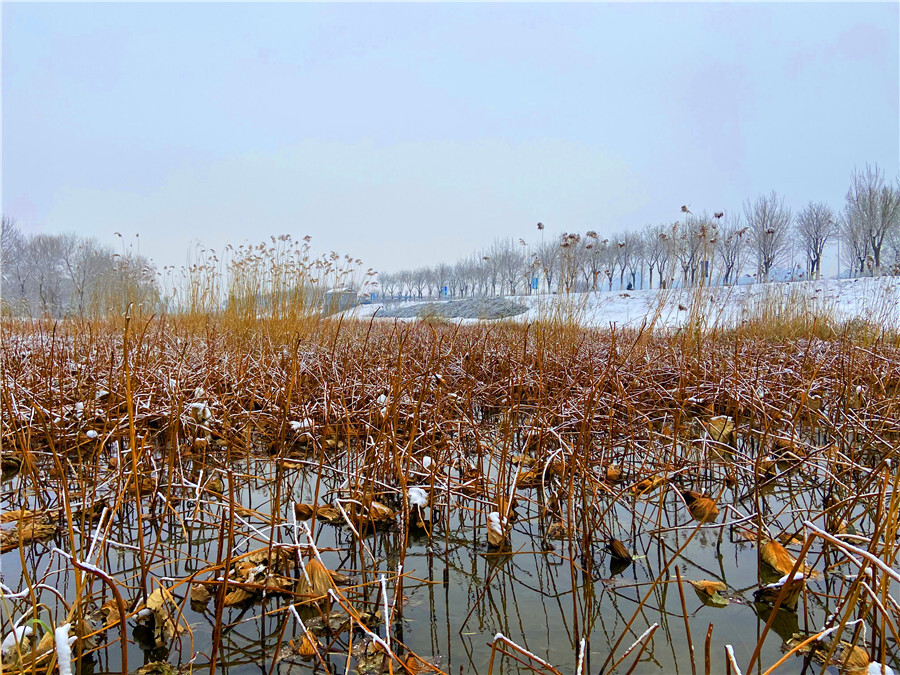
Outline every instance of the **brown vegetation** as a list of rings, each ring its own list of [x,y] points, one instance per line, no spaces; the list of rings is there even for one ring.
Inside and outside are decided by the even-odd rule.
[[[14,557],[23,572],[3,582],[24,594],[4,600],[4,636],[18,618],[77,624],[104,608],[102,626],[86,628],[76,635],[76,659],[101,659],[125,670],[129,626],[145,625],[152,644],[178,663],[197,658],[190,610],[208,618],[213,646],[202,657],[211,673],[226,656],[223,637],[249,611],[279,622],[269,658],[343,659],[402,672],[431,672],[430,656],[413,655],[395,629],[404,612],[404,585],[414,583],[403,563],[412,540],[425,537],[435,551],[470,545],[497,567],[524,551],[560,561],[571,577],[572,654],[598,627],[600,599],[587,589],[628,563],[641,567],[654,546],[666,550],[650,581],[637,584],[633,610],[595,651],[591,672],[630,668],[648,647],[653,627],[626,652],[647,612],[695,536],[757,545],[760,559],[790,581],[771,582],[760,565],[757,599],[775,617],[782,607],[813,617],[819,603],[832,607],[826,628],[865,622],[869,654],[883,663],[897,648],[897,609],[885,594],[897,571],[900,472],[894,459],[900,434],[894,384],[900,377],[900,351],[890,337],[781,340],[747,331],[709,336],[585,330],[554,324],[470,326],[306,320],[261,322],[249,331],[249,318],[199,321],[149,318],[116,323],[4,324],[3,331],[2,443],[4,455],[15,459],[3,488],[4,520],[4,565]],[[62,605],[51,595],[49,549],[62,550],[53,560],[75,576]],[[3,662],[12,672],[38,672],[36,654],[24,643]],[[704,581],[692,585],[722,612],[724,582]],[[527,653],[495,639],[491,650],[539,668]],[[792,554],[775,539],[800,532],[801,551]],[[125,544],[135,566],[121,567],[110,554]],[[391,558],[374,551],[379,532],[391,538]],[[470,599],[474,611],[491,588],[491,575]],[[323,527],[343,532],[329,551],[322,541]],[[195,547],[196,528],[215,534]],[[830,580],[827,586],[809,581],[816,571]],[[758,659],[771,617],[749,665]]]

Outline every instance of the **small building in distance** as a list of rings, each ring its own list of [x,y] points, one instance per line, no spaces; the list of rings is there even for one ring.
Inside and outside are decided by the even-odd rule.
[[[331,289],[325,292],[323,298],[323,315],[327,316],[338,313],[356,306],[359,302],[359,297],[357,291],[348,287]]]

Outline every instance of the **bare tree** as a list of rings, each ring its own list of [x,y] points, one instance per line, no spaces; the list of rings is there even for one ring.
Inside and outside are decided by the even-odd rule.
[[[530,292],[534,278],[542,279],[544,292],[571,292],[598,289],[605,275],[608,290],[612,290],[616,275],[622,288],[627,283],[642,288],[648,270],[648,285],[668,286],[677,279],[685,286],[710,283],[736,284],[751,258],[756,264],[758,280],[768,281],[774,269],[787,262],[788,253],[794,273],[794,256],[803,249],[810,276],[820,277],[824,247],[838,233],[844,256],[856,273],[879,270],[884,263],[900,269],[900,181],[896,187],[886,186],[879,168],[870,168],[854,174],[846,205],[838,219],[825,204],[810,202],[798,216],[792,228],[791,211],[775,191],[744,203],[742,216],[721,211],[694,215],[687,206],[682,207],[683,220],[670,226],[645,227],[640,233],[624,232],[605,240],[592,230],[583,235],[566,233],[545,240],[544,224],[537,223],[541,239],[532,249],[526,241],[500,240],[452,266],[430,270],[426,284],[432,296],[446,287],[453,296],[515,294],[523,288]],[[408,281],[409,293],[423,293],[412,281],[415,273],[407,271],[400,279]]]
[[[489,262],[495,267],[500,283],[500,291],[503,295],[505,285],[508,293],[512,295],[516,294],[518,282],[520,281],[525,261],[524,251],[510,239],[499,239],[494,241],[489,256]]]
[[[659,276],[658,285],[665,288],[665,273],[668,265],[671,243],[668,228],[660,225],[646,227],[643,233],[644,241],[643,248],[645,257],[649,270],[649,289],[653,288],[654,268]]]
[[[13,262],[15,256],[20,254],[21,250],[24,245],[24,237],[16,224],[14,219],[3,214],[0,224],[0,266]],[[4,270],[3,275],[5,279],[6,272]]]
[[[594,248],[598,244],[596,232],[590,231],[585,234],[581,241],[581,250],[579,253],[579,272],[583,282],[583,286],[585,290],[591,290],[594,285],[593,265],[594,255]]]
[[[580,235],[573,233],[563,233],[560,239],[559,247],[560,267],[560,291],[567,293],[576,291],[576,283],[578,278],[580,261],[580,244],[581,239]]]
[[[885,241],[894,230],[900,227],[900,184],[896,187],[885,184],[883,172],[876,166],[867,165],[863,171],[855,170],[851,177],[851,185],[846,196],[847,207],[865,233],[873,260],[875,275],[881,272],[883,246]]]
[[[627,253],[624,257],[624,265],[627,269],[632,289],[636,288],[637,284],[637,275],[644,259],[643,240],[638,233],[630,232],[625,235],[624,240],[626,244],[625,249]]]
[[[618,250],[618,242],[614,242],[605,240],[605,245],[602,249],[601,265],[603,274],[606,278],[607,282],[607,290],[611,291],[619,259]]]
[[[900,275],[900,227],[894,229],[888,238],[886,243],[887,247],[887,252],[884,263],[890,269],[890,273],[895,276]]]
[[[388,273],[380,272],[378,275],[378,281],[381,291],[382,300],[388,299],[392,299],[393,297],[397,282],[397,275],[393,273]]]
[[[597,290],[598,281],[602,274],[603,267],[609,243],[608,239],[600,239],[599,235],[594,230],[586,232],[583,242],[585,252],[584,269],[585,280],[587,287],[594,291]]]
[[[670,239],[672,256],[681,268],[682,283],[684,286],[693,285],[704,278],[709,270],[709,261],[716,232],[714,223],[704,214],[698,216],[688,213],[683,223],[677,222],[672,226]]]
[[[474,287],[474,276],[467,260],[459,260],[453,267],[452,277],[455,281],[460,296],[465,297],[468,295],[470,289]]]
[[[719,226],[719,233],[716,251],[722,270],[722,284],[727,285],[732,285],[736,283],[748,256],[749,248],[746,241],[749,228],[742,224],[740,215],[728,214],[723,224]]]
[[[719,234],[718,227],[718,218],[712,218],[704,211],[696,218],[692,224],[692,235],[697,241],[698,250],[697,257],[697,264],[694,278],[692,278],[692,284],[697,283],[701,285],[706,285],[712,282],[715,259],[715,249],[718,243]]]
[[[113,259],[113,264],[97,279],[91,283],[90,297],[91,301],[91,312],[95,317],[104,314],[124,312],[129,303],[133,303],[136,310],[143,308],[150,310],[159,304],[160,299],[156,270],[146,258],[132,252],[128,252],[123,255],[116,254]]]
[[[442,294],[445,287],[449,296],[456,296],[456,283],[453,272],[453,268],[449,265],[443,262],[438,264],[435,270],[437,276],[439,280],[440,291]]]
[[[12,219],[4,218],[2,234],[2,262],[3,298],[8,310],[28,316],[36,314],[56,318],[69,315],[100,316],[111,311],[121,312],[127,304],[124,300],[139,302],[146,308],[158,307],[160,296],[156,270],[144,257],[133,253],[114,254],[109,247],[101,246],[93,239],[81,237],[73,233],[25,236],[16,227]]]
[[[744,213],[749,231],[753,255],[756,262],[758,278],[768,282],[771,270],[783,259],[786,251],[790,232],[791,212],[784,204],[783,198],[779,198],[774,190],[768,195],[761,195],[753,202],[747,201],[744,205]]]
[[[611,251],[615,266],[619,271],[619,289],[624,289],[624,277],[631,254],[626,235],[622,233],[616,233],[611,238]]]
[[[109,272],[114,266],[114,255],[110,247],[103,247],[94,238],[81,238],[72,233],[61,237],[61,258],[65,276],[71,295],[68,304],[68,310],[83,318],[90,304],[95,282]]]
[[[530,252],[528,244],[524,239],[520,238],[518,241],[520,247],[519,252],[519,282],[521,282],[523,292],[528,295],[532,294],[532,280],[536,277],[539,279],[538,273],[539,267],[535,262],[535,258]]]
[[[491,265],[489,256],[478,253],[471,258],[470,263],[474,284],[473,295],[477,295],[486,296],[490,294],[492,286],[496,289],[496,278],[494,274],[495,267]]]
[[[821,274],[821,262],[825,247],[830,238],[834,236],[837,230],[837,223],[833,211],[823,202],[815,203],[811,201],[797,216],[795,226],[798,241],[805,252],[807,260],[807,268],[810,278],[820,279]]]
[[[412,271],[410,281],[411,287],[415,292],[418,298],[422,300],[425,289],[428,285],[428,269],[423,267]]]
[[[559,270],[560,258],[560,245],[558,241],[554,240],[541,243],[537,248],[536,255],[536,259],[542,274],[545,284],[547,293],[552,292],[552,286]]]
[[[870,240],[867,225],[858,210],[848,203],[841,213],[839,220],[839,234],[840,240],[843,245],[841,262],[845,262],[850,267],[851,275],[858,276],[864,274],[869,259],[874,262],[874,258],[870,254]]]
[[[63,248],[60,236],[45,234],[39,234],[32,237],[29,242],[28,251],[29,264],[33,266],[34,270],[33,292],[36,296],[35,300],[40,308],[41,315],[49,317],[61,317],[63,308],[63,281],[62,258]]]
[[[409,270],[402,270],[397,274],[398,292],[400,298],[412,296],[413,292],[413,272]]]
[[[14,219],[4,215],[0,232],[0,270],[2,274],[2,296],[4,303],[15,311],[27,311],[28,297],[28,291],[34,268],[28,264],[27,253],[27,240],[16,224]]]

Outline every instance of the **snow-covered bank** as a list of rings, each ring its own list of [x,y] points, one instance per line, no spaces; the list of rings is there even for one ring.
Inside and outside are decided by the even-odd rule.
[[[744,320],[794,311],[818,315],[842,322],[858,318],[890,327],[900,327],[900,277],[881,277],[877,278],[791,282],[724,287],[576,293],[568,295],[545,295],[509,296],[507,300],[526,306],[527,310],[504,319],[525,322],[556,318],[569,319],[586,326],[636,326],[654,319],[658,327],[675,328],[681,326],[692,316],[702,316],[709,326],[737,325]],[[444,301],[423,300],[362,305],[344,313],[347,317],[367,318],[400,313],[401,319],[384,316],[384,320],[409,320],[411,316],[436,316]],[[496,299],[484,298],[485,311],[475,316],[493,317],[487,306]],[[459,322],[469,323],[484,320],[479,318],[456,318]],[[465,300],[468,306],[477,301]]]

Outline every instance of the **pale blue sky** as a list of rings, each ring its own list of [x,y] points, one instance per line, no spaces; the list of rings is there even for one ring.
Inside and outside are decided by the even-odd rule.
[[[551,232],[597,230],[604,233],[677,219],[683,202],[698,210],[738,210],[744,199],[775,188],[796,208],[812,198],[840,207],[853,166],[877,161],[892,178],[900,172],[900,56],[898,4],[266,4],[28,4],[2,3],[2,206],[27,232],[72,230],[116,244],[113,232],[140,233],[141,250],[160,264],[183,264],[192,240],[216,249],[283,233],[312,236],[315,250],[348,253],[381,270],[451,261],[500,235],[536,240],[539,219]]]

